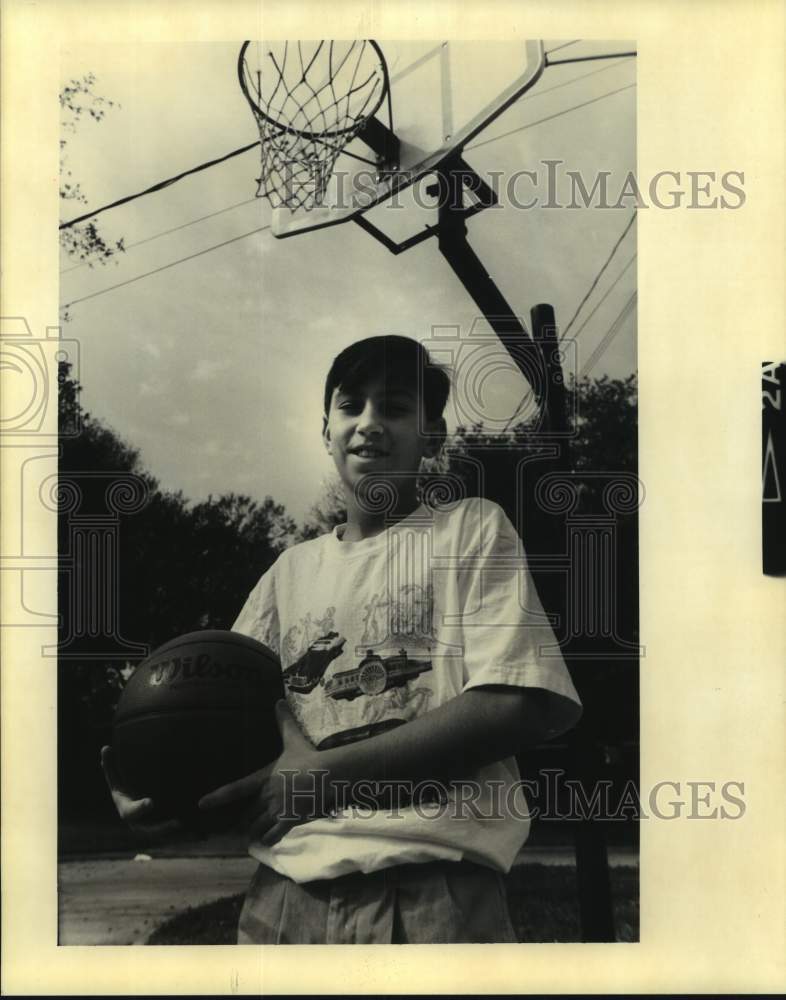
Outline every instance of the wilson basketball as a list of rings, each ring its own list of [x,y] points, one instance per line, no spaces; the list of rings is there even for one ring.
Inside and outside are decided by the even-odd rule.
[[[135,798],[150,797],[162,817],[174,817],[207,830],[232,825],[246,803],[220,810],[198,811],[197,802],[204,794],[261,768],[280,755],[281,743],[274,712],[275,702],[284,696],[280,662],[272,650],[255,640],[231,631],[206,630],[186,634],[161,646],[136,668],[123,690],[114,719],[113,744],[121,790]]]

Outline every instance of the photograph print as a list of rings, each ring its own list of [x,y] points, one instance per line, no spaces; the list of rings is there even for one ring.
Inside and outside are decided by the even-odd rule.
[[[64,43],[60,59],[60,229],[59,480],[48,496],[58,524],[58,944],[129,945],[637,942],[639,938],[639,624],[637,404],[637,212],[646,196],[636,185],[636,42],[630,40],[238,39],[234,42]]]

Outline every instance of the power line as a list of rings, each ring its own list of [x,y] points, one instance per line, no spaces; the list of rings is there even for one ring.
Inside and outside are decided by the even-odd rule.
[[[60,224],[59,229],[63,230],[93,218],[104,212],[150,194],[155,193],[191,175],[205,170],[251,150],[260,145],[260,140],[232,151],[222,156],[203,163],[157,183],[142,191],[122,198]],[[592,73],[585,74],[542,91],[529,95],[526,99],[542,96],[551,91],[565,86],[620,64],[617,62]],[[468,150],[475,149],[535,125],[552,119],[548,117],[525,125],[517,129],[467,147]],[[613,91],[608,94],[560,112],[551,117],[553,118],[585,106],[620,91]],[[574,40],[556,47],[548,52],[554,52],[582,40]],[[60,273],[65,273],[83,265],[79,264]],[[175,229],[166,231],[158,235],[166,235],[177,230]],[[351,154],[344,150],[344,154],[352,156],[357,159],[364,159]],[[613,56],[599,56],[587,58],[613,58]],[[193,222],[201,221],[212,216],[205,216]],[[139,241],[131,246],[136,246],[145,241]],[[626,56],[626,52],[619,55]],[[550,65],[558,65],[558,62]]]
[[[530,393],[525,393],[520,401],[516,409],[506,423],[501,433],[505,434],[513,421],[522,411],[526,402],[530,399]]]
[[[74,305],[88,300],[155,274],[172,267],[180,263],[185,262],[222,247],[254,234],[268,230],[272,227],[268,224],[250,232],[212,246],[196,253],[176,260],[138,276],[105,288],[86,296],[81,297],[65,304],[62,308],[66,309]],[[74,224],[87,218],[90,218],[98,212],[107,210],[120,205],[149,193],[160,190],[190,174],[206,169],[223,161],[257,146],[260,143],[255,143],[234,151],[225,156],[201,165],[172,178],[153,186],[146,191],[119,200],[95,212],[74,220],[68,223],[61,224],[61,229]],[[557,113],[516,128],[500,135],[466,148],[469,150],[498,141],[511,135],[559,117],[572,111],[585,107],[635,86],[635,84],[631,84],[626,86],[599,96],[588,101],[574,106]],[[570,326],[574,321],[579,310],[577,311],[565,331],[565,335]],[[161,233],[140,242],[145,242],[167,233]],[[595,284],[603,272],[611,257],[599,274]],[[590,292],[580,304],[579,309],[583,305]],[[175,227],[175,229],[183,228],[191,223],[187,223],[180,227]],[[580,78],[573,78],[575,79],[566,83],[575,82]],[[612,256],[617,247],[615,246],[611,256]],[[216,214],[220,214],[220,212],[226,210],[219,210]],[[617,245],[621,242],[620,238]],[[593,74],[585,74],[588,76]]]
[[[636,87],[636,83],[632,83],[594,98],[582,103],[508,131],[492,138],[465,148],[468,150],[477,149],[535,126],[555,119],[576,110],[588,106],[606,98]]]
[[[605,65],[601,67],[579,75],[550,87],[531,91],[518,100],[515,106],[541,97],[556,90],[561,89],[626,63],[627,59],[620,59],[619,61]],[[482,145],[490,144],[516,132],[530,127],[529,123],[515,129],[487,139],[480,143],[467,147],[467,150],[475,149]],[[566,112],[573,109],[569,107]]]
[[[203,171],[244,153],[259,146],[261,141],[257,141],[234,150],[222,156],[203,163],[157,183],[142,191],[124,197],[60,224],[58,229],[62,230],[93,218],[104,212],[150,194],[155,193],[191,175]],[[526,125],[519,129],[501,135],[466,148],[473,149],[492,142],[529,127],[550,120],[550,118],[545,118]],[[539,96],[559,87],[575,82],[593,74],[586,74],[530,96],[530,97]],[[568,112],[585,106],[619,91],[614,91],[608,94],[558,113],[553,117],[557,117]],[[570,42],[549,51],[553,52],[575,42]],[[607,57],[591,57],[594,58],[613,58],[612,55]],[[354,156],[344,150],[344,155]],[[360,156],[352,158],[364,160]],[[613,68],[609,66],[602,69]],[[618,62],[611,65],[619,65]],[[623,56],[627,54],[619,54]]]
[[[566,337],[571,327],[585,304],[596,287],[599,281],[634,222],[636,218],[636,212],[634,211],[625,228],[613,247],[609,255],[576,309],[571,319],[565,328],[560,338],[560,342]]]
[[[615,280],[607,290],[599,302],[576,333],[574,339],[585,327],[592,317],[624,275],[638,255],[634,253]],[[603,340],[591,357],[581,374],[585,374],[596,362],[600,355],[619,328],[618,326],[611,338],[606,334]],[[514,412],[505,424],[502,433],[505,433],[524,407],[530,396],[525,393]],[[628,307],[631,301],[636,295],[635,290],[622,312],[630,311]],[[620,313],[612,326],[619,322],[623,313]]]
[[[606,349],[618,334],[628,316],[634,310],[638,292],[634,291],[628,299],[620,312],[615,319],[579,374],[579,378],[586,376],[605,352]]]
[[[565,59],[551,61],[547,60],[546,67],[565,65],[620,57],[636,57],[638,53],[634,50],[626,52],[610,53],[572,57]]]
[[[208,214],[189,221],[180,225],[152,235],[124,246],[128,249],[137,247],[154,240],[181,230],[198,223],[225,213],[236,208],[255,202],[257,198],[253,197]],[[90,262],[86,260],[60,271],[61,275],[67,274],[88,264]]]
[[[607,64],[597,69],[593,69],[588,72],[577,75],[552,86],[540,89],[535,89],[526,93],[511,107],[516,107],[528,101],[536,99],[556,90],[564,88],[581,81],[627,63],[627,59],[620,59],[616,62]]]
[[[107,293],[163,271],[182,263],[195,259],[212,251],[226,246],[253,235],[271,229],[270,223],[252,231],[229,239],[199,251],[193,254],[183,257],[145,273],[79,298],[73,300],[63,305],[61,309],[67,309],[72,306]]]
[[[609,287],[596,305],[573,335],[573,340],[577,339],[579,335],[589,323],[627,271],[630,266],[637,259],[637,253],[635,252]]]
[[[576,44],[582,40],[578,39],[563,43],[545,52],[545,56],[565,48]]]
[[[244,153],[260,145],[259,139],[256,142],[249,144],[224,155],[184,171],[177,175],[160,182],[138,193],[124,197],[106,205],[60,224],[59,229],[63,230],[79,223],[93,218],[99,214],[149,194],[157,192],[169,186],[190,175],[200,172]]]
[[[127,245],[125,249],[134,248],[161,237],[171,234],[189,226],[216,216],[240,206],[256,201],[256,197],[233,204],[225,208],[174,227]],[[627,61],[622,59],[616,62],[577,76],[548,88],[525,95],[520,102],[541,97],[555,90],[564,88],[572,84],[606,71]],[[87,265],[90,262],[86,260],[60,271],[61,276]],[[491,142],[504,136],[498,136],[486,141]]]

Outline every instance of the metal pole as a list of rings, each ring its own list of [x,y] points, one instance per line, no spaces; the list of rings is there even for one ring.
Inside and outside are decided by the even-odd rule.
[[[463,187],[467,165],[457,156],[455,162],[447,160],[438,173],[438,243],[440,251],[503,344],[521,373],[534,388],[545,385],[542,376],[542,358],[534,342],[467,241],[466,213],[463,207]],[[539,405],[545,405],[545,398],[539,398]]]
[[[606,840],[597,820],[588,817],[580,819],[575,828],[576,870],[582,940],[589,942],[607,942],[616,940]],[[530,311],[535,342],[542,351],[547,380],[547,404],[546,424],[551,432],[568,433],[569,419],[565,382],[559,358],[559,344],[554,310],[549,304],[539,304]],[[572,773],[585,790],[586,801],[592,801],[592,789],[601,776],[603,764],[599,741],[593,727],[585,720],[577,727],[570,739],[572,751]],[[544,602],[551,611],[556,611],[563,621],[566,613],[565,587],[546,579],[542,584]],[[558,524],[551,518],[540,517],[542,530],[548,531],[554,553],[565,544],[565,517]],[[569,441],[567,437],[559,440],[559,453],[553,467],[562,471],[570,470]]]
[[[530,314],[534,339],[540,350],[547,380],[547,414],[546,425],[552,433],[568,434],[568,415],[567,400],[564,377],[560,360],[560,353],[554,309],[550,304],[542,303],[532,307]],[[556,463],[561,467],[568,467],[567,440],[561,440],[560,457]]]

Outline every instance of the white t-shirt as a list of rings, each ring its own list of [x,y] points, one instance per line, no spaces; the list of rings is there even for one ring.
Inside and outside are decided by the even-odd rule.
[[[281,658],[288,702],[304,733],[320,749],[361,740],[427,713],[469,689],[487,684],[529,687],[550,691],[548,729],[552,737],[572,727],[581,715],[580,702],[531,579],[521,541],[502,509],[492,501],[470,497],[443,509],[420,508],[374,537],[352,542],[342,541],[344,524],[331,533],[287,549],[253,589],[233,628],[270,646]],[[298,882],[436,859],[469,860],[508,872],[530,829],[516,760],[510,758],[477,770],[473,784],[454,783],[443,800],[389,810],[354,808],[292,828],[273,848],[252,843],[250,853],[261,862]]]

